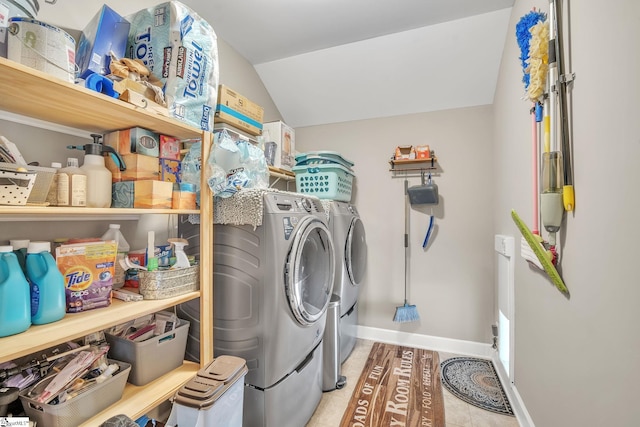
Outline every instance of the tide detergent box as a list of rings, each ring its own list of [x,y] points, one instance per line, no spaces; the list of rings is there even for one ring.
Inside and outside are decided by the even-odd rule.
[[[56,248],[56,263],[60,272],[64,275],[67,312],[71,313],[109,306],[111,302],[111,294],[117,251],[117,243],[113,241],[92,242],[62,245]]]

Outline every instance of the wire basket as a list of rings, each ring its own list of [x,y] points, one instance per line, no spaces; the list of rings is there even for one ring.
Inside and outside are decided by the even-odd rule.
[[[199,290],[199,264],[185,268],[171,270],[139,271],[139,291],[143,298],[152,300],[168,298],[194,291]]]
[[[49,191],[53,178],[56,172],[55,168],[26,165],[27,166],[8,163],[0,162],[0,170],[12,171],[14,172],[21,168],[27,169],[30,174],[33,174],[35,180],[25,202],[21,205],[27,204],[42,205],[46,204],[47,195]],[[2,204],[6,203],[0,202]]]
[[[300,165],[292,167],[296,177],[296,187],[298,192],[312,195],[322,199],[327,199],[348,202],[351,200],[352,187],[354,175],[350,170],[338,164],[316,164],[312,165]]]
[[[0,172],[0,205],[15,205],[17,206],[26,205],[30,194],[32,191],[36,178],[36,172],[25,172],[14,170],[7,170],[1,167]]]

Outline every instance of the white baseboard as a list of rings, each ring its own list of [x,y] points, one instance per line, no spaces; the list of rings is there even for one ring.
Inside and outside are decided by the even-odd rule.
[[[509,401],[521,427],[536,427],[528,412],[520,396],[514,383],[509,379],[504,367],[500,361],[498,352],[493,350],[492,361],[497,373],[509,400]]]
[[[357,338],[394,344],[427,348],[432,350],[470,356],[485,358],[490,358],[493,350],[489,344],[424,335],[398,331],[363,326],[357,325]]]
[[[510,402],[515,415],[521,427],[535,427],[533,422],[515,386],[509,379],[499,359],[498,353],[488,344],[440,337],[430,336],[363,326],[357,325],[357,338],[393,344],[426,348],[441,352],[452,353],[492,360],[504,389]]]

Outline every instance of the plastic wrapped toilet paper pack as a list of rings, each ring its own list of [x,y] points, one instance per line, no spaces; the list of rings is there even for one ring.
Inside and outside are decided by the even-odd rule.
[[[219,75],[217,37],[212,27],[195,12],[185,5],[177,1],[170,1],[135,13],[125,18],[131,23],[126,54],[129,58],[141,60],[155,76],[163,82],[165,96],[170,114],[175,117],[203,130],[212,131]]]

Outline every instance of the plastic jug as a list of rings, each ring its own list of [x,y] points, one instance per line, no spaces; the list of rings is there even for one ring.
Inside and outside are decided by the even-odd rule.
[[[28,246],[30,242],[29,240],[10,240],[9,244],[13,247],[13,252],[15,253],[24,275],[26,276],[26,255]]]
[[[66,304],[64,278],[58,269],[55,261],[50,251],[51,247],[50,242],[41,241],[37,242],[31,241],[28,247],[26,261],[27,277],[30,283],[31,291],[31,322],[36,325],[49,323],[57,321],[64,317],[66,310]]]
[[[0,246],[0,337],[3,337],[20,333],[28,329],[31,325],[30,296],[29,285],[24,275],[12,246]]]
[[[66,148],[84,150],[85,152],[84,162],[80,169],[86,173],[87,179],[87,207],[98,208],[108,208],[111,206],[112,194],[112,176],[111,172],[105,165],[103,153],[110,153],[121,170],[125,170],[124,162],[117,152],[111,146],[106,146],[99,142],[102,135],[96,134],[91,134],[95,142],[81,146],[69,146]]]
[[[87,178],[85,172],[80,169],[78,159],[69,157],[67,160],[67,166],[58,170],[57,173],[58,177],[57,182],[57,206],[83,207],[87,206]]]
[[[120,262],[122,260],[126,257],[130,249],[130,247],[120,230],[120,224],[109,224],[109,228],[101,238],[103,240],[114,240],[117,244],[117,254],[112,287],[115,289],[123,286],[125,281],[125,271]]]

